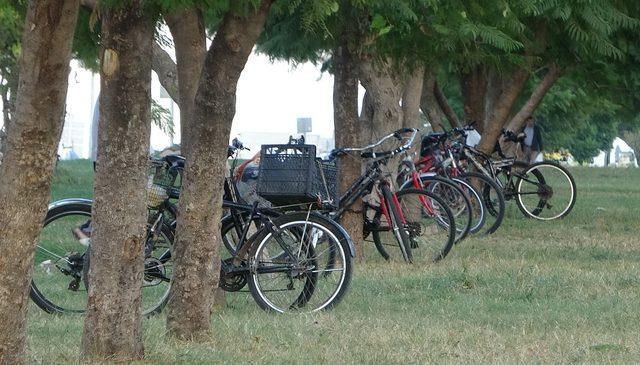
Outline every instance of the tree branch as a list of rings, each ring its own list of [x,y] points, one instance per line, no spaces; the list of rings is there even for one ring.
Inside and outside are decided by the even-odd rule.
[[[175,102],[179,105],[180,101],[178,83],[178,79],[177,66],[168,53],[156,42],[154,42],[153,47],[152,69],[157,75],[161,84],[173,100]]]
[[[549,65],[548,70],[544,77],[533,92],[527,101],[510,121],[507,125],[506,129],[513,131],[519,131],[523,126],[527,118],[532,115],[550,89],[560,77],[563,72],[555,62]]]
[[[439,106],[444,113],[451,126],[455,128],[460,127],[461,123],[457,115],[450,105],[446,97],[442,91],[439,87],[437,80],[435,80],[434,85],[433,91],[435,96],[435,100],[436,100]]]
[[[427,117],[429,123],[434,131],[443,131],[444,129],[442,122],[443,114],[435,98],[434,92],[435,82],[435,73],[431,70],[426,70],[424,78],[423,87],[420,105],[423,112]]]

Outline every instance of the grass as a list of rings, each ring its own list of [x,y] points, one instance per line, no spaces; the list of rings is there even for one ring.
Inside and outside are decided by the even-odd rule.
[[[145,364],[274,363],[634,363],[640,362],[640,340],[637,334],[640,321],[640,241],[638,237],[640,196],[640,170],[575,168],[573,172],[579,193],[574,211],[562,221],[541,222],[525,219],[513,203],[509,204],[505,222],[495,235],[469,238],[456,247],[441,264],[434,266],[385,262],[375,254],[372,245],[367,246],[368,262],[357,266],[351,288],[344,300],[334,311],[313,315],[276,315],[261,312],[246,293],[228,295],[228,305],[213,315],[214,337],[207,343],[188,343],[169,340],[164,333],[164,316],[144,320]],[[29,313],[29,358],[32,363],[77,363],[83,320],[82,316],[50,316],[33,306]],[[61,162],[52,197],[91,196],[91,171],[89,163],[82,162]]]

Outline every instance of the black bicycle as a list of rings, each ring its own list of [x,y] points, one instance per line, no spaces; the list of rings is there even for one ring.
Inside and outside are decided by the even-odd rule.
[[[480,173],[492,179],[502,190],[506,200],[515,200],[520,210],[525,216],[541,220],[552,220],[565,217],[572,209],[576,200],[576,186],[574,178],[566,168],[555,162],[546,161],[530,164],[505,155],[499,143],[497,143],[493,151],[501,158],[495,159],[472,147],[465,146],[463,151],[470,164]],[[524,133],[516,134],[507,130],[502,130],[502,137],[508,142],[516,143],[517,150],[526,137]]]
[[[355,153],[360,155],[351,157],[366,159],[367,163],[366,171],[340,196],[338,207],[329,213],[338,222],[342,216],[359,198],[364,200],[363,216],[365,237],[371,235],[378,251],[387,261],[393,257],[392,251],[386,248],[392,246],[399,250],[404,260],[412,262],[416,253],[430,261],[437,262],[448,254],[456,238],[456,228],[454,216],[444,199],[424,189],[407,189],[396,192],[393,187],[394,181],[390,172],[386,167],[392,157],[399,155],[410,148],[417,134],[417,129],[406,129],[399,130],[384,137],[376,143],[360,148],[342,148],[333,151],[330,158]],[[384,144],[395,140],[403,144],[395,149],[386,151],[373,151]]]
[[[225,199],[222,206],[230,212],[222,221],[223,240],[229,253],[221,263],[220,287],[228,291],[238,291],[248,285],[252,295],[261,308],[278,312],[292,311],[315,311],[334,307],[345,294],[351,280],[352,262],[355,252],[350,238],[340,226],[320,214],[309,211],[284,214],[276,210],[245,204],[240,200],[232,180],[228,177],[225,181]],[[91,200],[74,199],[57,202],[51,206],[37,247],[31,297],[38,306],[50,313],[82,313],[86,308],[89,258]],[[143,313],[152,314],[161,311],[168,298],[172,271],[171,248],[175,228],[176,202],[179,196],[184,159],[178,156],[169,156],[152,162],[147,194],[150,207],[143,289]],[[228,149],[230,154],[238,152],[242,145],[238,141]]]

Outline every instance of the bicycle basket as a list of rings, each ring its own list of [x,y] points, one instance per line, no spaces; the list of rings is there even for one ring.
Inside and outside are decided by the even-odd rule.
[[[300,204],[321,201],[337,204],[337,180],[338,170],[334,162],[326,162],[316,158],[316,147],[312,145],[262,145],[260,164],[256,193],[276,206]]]
[[[171,196],[170,191],[179,191],[181,182],[180,174],[177,169],[173,169],[164,161],[152,161],[149,170],[147,188],[147,202],[148,208],[153,209],[159,206]]]

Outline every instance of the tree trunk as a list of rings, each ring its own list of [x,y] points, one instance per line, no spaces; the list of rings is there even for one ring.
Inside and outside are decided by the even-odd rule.
[[[194,101],[203,66],[206,53],[206,37],[201,10],[193,8],[188,10],[167,14],[165,18],[174,40],[176,54],[179,92],[180,119],[185,122],[181,123],[181,152],[184,154],[192,137],[189,136],[190,128],[190,122],[193,117]],[[225,292],[220,288],[215,288],[214,307],[221,307],[225,301]]]
[[[485,127],[478,148],[486,153],[491,153],[511,112],[518,97],[521,93],[530,74],[525,69],[519,69],[508,76],[503,74],[501,78],[495,78],[491,87],[500,87],[500,93],[496,90],[491,90],[487,93],[492,96],[491,104],[492,108],[487,110],[489,116],[486,120]],[[496,100],[492,98],[499,94]],[[500,80],[502,82],[494,82]]]
[[[103,359],[128,360],[142,357],[144,353],[141,323],[141,288],[143,281],[143,267],[147,217],[146,193],[150,131],[150,114],[151,100],[150,81],[154,22],[148,11],[143,10],[144,1],[138,0],[125,7],[104,10],[102,20],[102,48],[100,110],[100,123],[96,180],[94,186],[93,228],[87,313],[85,319],[82,343],[82,356],[88,359]]]
[[[506,129],[513,131],[519,131],[522,129],[527,118],[530,117],[542,101],[545,96],[561,75],[561,68],[553,62],[549,67],[547,72],[541,82],[540,82],[527,101],[507,125]]]
[[[203,66],[206,53],[206,42],[205,31],[201,11],[195,8],[165,15],[165,19],[171,32],[174,41],[176,56],[179,96],[180,115],[181,123],[181,150],[184,155],[190,138],[189,131],[190,122],[193,117],[194,101]]]
[[[16,111],[7,141],[6,155],[0,169],[0,203],[4,210],[0,217],[0,248],[3,252],[0,256],[0,320],[2,327],[0,334],[0,364],[21,364],[26,362],[26,322],[28,298],[35,246],[47,208],[56,153],[63,126],[71,47],[79,6],[78,0],[42,0],[29,2],[22,38],[22,54],[19,64],[21,70],[20,85],[17,91]]]
[[[489,122],[491,115],[495,106],[498,102],[502,94],[503,88],[503,80],[502,76],[498,71],[494,70],[488,71],[487,82],[485,93],[484,112],[483,122],[477,126],[478,131],[483,134]]]
[[[388,134],[393,132],[402,126],[402,110],[400,105],[400,101],[402,97],[402,90],[401,83],[396,73],[390,60],[375,62],[369,57],[365,56],[360,59],[359,68],[360,81],[370,96],[370,104],[372,115],[370,133],[364,133],[362,142],[367,143],[375,141]]]
[[[487,76],[485,67],[482,65],[478,65],[467,71],[460,71],[459,78],[461,91],[463,98],[465,118],[467,122],[476,122],[476,129],[483,129],[484,125],[485,111],[485,96],[487,88]]]
[[[444,116],[435,97],[434,88],[435,90],[435,73],[431,70],[427,70],[425,73],[423,88],[420,105],[423,112],[425,113],[433,131],[444,131],[443,120]]]
[[[420,115],[420,103],[422,95],[425,70],[423,66],[415,68],[408,76],[405,82],[402,98],[402,105],[403,127],[408,128],[415,128],[422,129],[422,121]]]
[[[224,17],[204,61],[204,66],[196,95],[188,148],[185,155],[187,159],[184,174],[184,181],[178,209],[178,218],[174,248],[174,269],[167,314],[167,330],[173,336],[185,339],[205,337],[209,334],[211,327],[210,319],[213,301],[213,293],[218,284],[220,265],[219,248],[221,244],[220,226],[223,183],[225,174],[228,142],[233,118],[235,114],[235,103],[237,82],[255,43],[262,31],[273,0],[262,0],[257,9],[250,11],[246,17],[241,17],[229,12]]]
[[[348,31],[346,28],[341,35],[341,44],[334,52],[334,86],[333,90],[334,120],[336,147],[359,147],[362,143],[360,136],[362,129],[358,114],[358,92],[357,59],[348,46]],[[357,260],[363,263],[364,259],[363,235],[362,200],[358,199],[354,205],[342,216],[341,223],[355,242]],[[362,164],[358,156],[342,156],[340,160],[340,185],[339,190],[342,195],[357,179],[362,173]]]
[[[434,90],[435,98],[441,110],[442,110],[450,124],[452,128],[460,127],[461,124],[456,113],[450,105],[446,97],[440,88],[436,79],[434,82]]]

